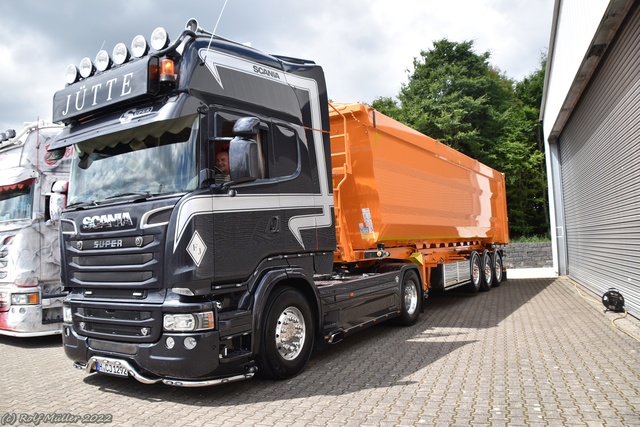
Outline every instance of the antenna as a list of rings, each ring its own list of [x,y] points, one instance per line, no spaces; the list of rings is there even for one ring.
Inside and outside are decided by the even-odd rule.
[[[213,31],[208,45],[207,50],[208,51],[212,42],[212,40],[216,32],[217,28],[218,25],[220,21],[225,8],[228,0],[225,0],[217,21]]]

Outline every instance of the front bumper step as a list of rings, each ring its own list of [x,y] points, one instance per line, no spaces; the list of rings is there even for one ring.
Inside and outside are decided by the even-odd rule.
[[[167,385],[186,387],[200,387],[216,385],[248,379],[253,377],[257,371],[257,367],[253,366],[248,369],[247,373],[230,377],[210,380],[183,380],[149,377],[141,374],[128,362],[124,360],[106,357],[92,356],[87,363],[83,363],[75,362],[73,367],[83,370],[88,374],[97,372],[96,365],[100,363],[118,366],[127,371],[128,375],[145,384],[152,384],[161,382]]]

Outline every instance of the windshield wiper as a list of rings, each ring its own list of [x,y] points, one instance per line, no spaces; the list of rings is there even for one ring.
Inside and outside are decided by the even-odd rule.
[[[152,194],[148,191],[137,191],[133,192],[129,192],[121,193],[111,196],[105,198],[105,200],[120,198],[131,196],[142,196],[143,200],[145,200],[152,196]]]
[[[95,201],[91,200],[90,201],[82,202],[77,202],[66,206],[67,209],[70,208],[82,209],[87,206],[95,206],[99,204]]]

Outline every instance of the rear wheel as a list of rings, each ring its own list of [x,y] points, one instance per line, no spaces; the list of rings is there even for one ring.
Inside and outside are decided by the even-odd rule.
[[[504,279],[503,268],[503,262],[502,255],[497,250],[493,255],[494,260],[493,277],[493,282],[492,287],[498,287]]]
[[[263,377],[273,379],[285,379],[293,377],[303,370],[312,352],[315,330],[313,318],[310,306],[304,295],[299,291],[290,287],[283,287],[272,292],[267,303],[263,326],[259,353],[257,358],[258,372]]]
[[[401,287],[401,300],[402,308],[400,317],[398,319],[398,324],[405,326],[410,326],[415,324],[419,317],[421,306],[420,290],[421,286],[419,278],[415,271],[411,270],[405,273]]]
[[[493,259],[492,255],[488,250],[484,250],[481,259],[482,271],[481,273],[482,277],[481,290],[486,292],[490,290],[492,286],[494,272]]]
[[[470,268],[470,283],[466,286],[466,290],[471,293],[477,293],[480,289],[482,281],[481,266],[481,262],[479,254],[477,252],[473,251],[470,256],[469,260]]]

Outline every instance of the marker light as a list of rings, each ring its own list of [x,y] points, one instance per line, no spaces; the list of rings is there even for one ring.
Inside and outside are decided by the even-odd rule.
[[[169,40],[168,35],[166,31],[163,27],[157,27],[152,33],[150,41],[151,46],[154,50],[158,51],[164,48],[168,45]]]
[[[92,75],[94,71],[94,66],[90,59],[91,58],[86,57],[81,60],[79,68],[79,72],[82,77],[86,78]]]
[[[106,70],[111,64],[111,59],[108,54],[106,50],[100,50],[97,55],[95,59],[95,65],[97,70],[101,71],[101,72]]]
[[[148,47],[146,39],[141,35],[137,35],[133,40],[131,44],[131,52],[134,57],[139,58],[147,54],[149,48]]]
[[[79,78],[79,71],[77,67],[73,64],[71,64],[66,68],[65,79],[66,83],[69,84],[75,83]]]
[[[63,322],[66,323],[72,323],[72,311],[70,306],[66,305],[64,305],[63,308]]]
[[[174,82],[176,79],[173,60],[165,58],[161,60],[160,67],[160,81],[167,82]]]
[[[124,43],[118,43],[114,48],[112,54],[113,62],[118,65],[120,65],[124,63],[128,60],[130,55],[129,51]]]

